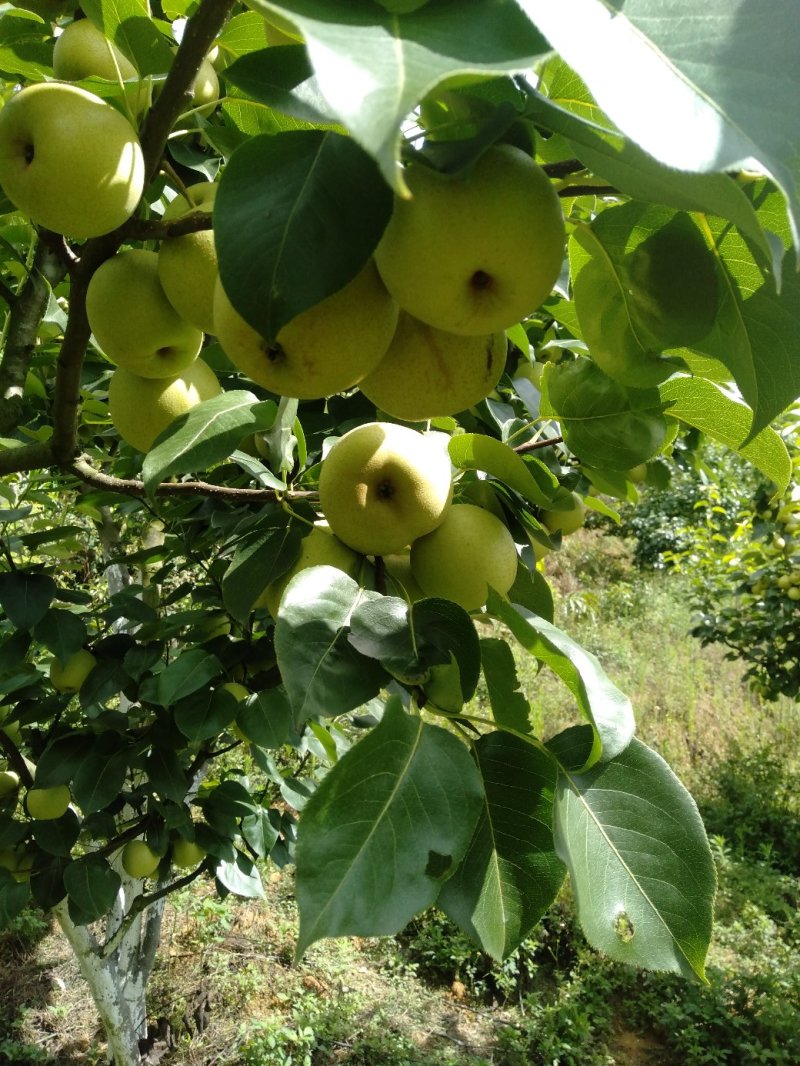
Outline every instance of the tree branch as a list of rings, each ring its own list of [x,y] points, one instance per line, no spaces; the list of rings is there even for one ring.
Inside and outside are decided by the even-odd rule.
[[[134,900],[127,914],[111,937],[100,946],[98,952],[101,958],[106,958],[113,953],[139,915],[150,905],[160,899],[192,883],[203,871],[205,865],[200,865],[197,869],[183,877],[171,882],[163,888],[148,894],[144,893]]]
[[[27,789],[31,788],[33,784],[33,778],[22,755],[12,740],[6,734],[1,728],[0,731],[0,748],[4,753],[8,762],[11,767],[17,774],[23,786]]]
[[[38,329],[47,307],[51,291],[66,275],[65,260],[55,252],[44,238],[39,237],[32,267],[19,293],[8,302],[10,308],[7,337],[0,366],[0,435],[8,436],[17,428],[23,412],[25,382],[35,348]]]
[[[578,173],[586,170],[585,166],[578,158],[574,158],[550,163],[543,163],[542,168],[549,177],[554,178],[563,178],[575,173]]]
[[[524,443],[517,446],[513,449],[517,454],[529,452],[563,443],[563,436],[556,436],[549,438],[543,438],[533,441]]]
[[[52,447],[50,442],[39,442],[0,451],[0,475],[16,472],[44,469],[54,464],[55,459]]]
[[[177,219],[165,222],[159,219],[144,219],[132,218],[121,227],[120,234],[127,240],[161,240],[171,237],[175,237],[211,229],[213,224],[212,214],[204,212],[194,212]]]
[[[146,184],[150,184],[158,170],[168,136],[180,115],[190,102],[193,83],[201,62],[205,57],[233,7],[234,0],[201,0],[199,7],[186,24],[181,42],[159,96],[147,115],[141,131],[140,140],[145,162]]]
[[[620,191],[613,187],[606,185],[575,185],[559,189],[557,194],[561,198],[569,198],[586,195],[607,196],[621,196]]]
[[[240,502],[273,502],[279,499],[305,499],[316,498],[316,492],[302,490],[282,492],[272,489],[254,489],[220,485],[203,481],[164,482],[154,490],[154,494],[160,496],[175,496],[198,495]],[[144,483],[140,481],[115,477],[97,470],[83,457],[79,457],[68,466],[69,471],[86,483],[98,488],[134,497],[143,497],[147,495]]]

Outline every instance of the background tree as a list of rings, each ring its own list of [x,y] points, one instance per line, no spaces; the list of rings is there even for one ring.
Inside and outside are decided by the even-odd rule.
[[[9,9],[1,17],[5,107],[0,113],[0,177],[4,188],[2,296],[8,307],[0,372],[4,509],[2,687],[6,709],[0,741],[7,761],[0,812],[0,917],[9,919],[31,899],[56,915],[91,986],[117,1066],[137,1062],[146,1031],[145,993],[164,895],[207,873],[222,894],[260,895],[257,859],[296,863],[301,951],[321,936],[390,934],[435,902],[494,957],[511,953],[546,910],[568,872],[590,943],[622,961],[702,978],[715,884],[710,853],[693,801],[662,759],[635,738],[632,707],[593,657],[552,624],[552,602],[534,556],[556,548],[571,519],[632,490],[631,470],[669,457],[678,428],[688,425],[746,457],[782,494],[792,471],[783,441],[769,424],[800,393],[797,191],[793,161],[800,131],[795,99],[797,21],[775,0],[707,6],[700,35],[693,6],[643,3],[630,13],[595,2],[432,0],[418,5],[339,0],[166,3],[154,14],[139,0],[86,0],[81,10],[104,37],[118,77],[97,68],[79,83],[94,99],[52,85],[54,39],[72,14]],[[488,379],[478,397],[420,417],[389,458],[413,466],[405,480],[381,473],[380,494],[391,500],[413,487],[433,524],[412,527],[399,544],[353,543],[348,524],[373,534],[379,521],[331,523],[359,564],[308,553],[331,447],[350,429],[394,420],[356,387],[379,361],[350,366],[351,346],[390,344],[396,315],[369,263],[373,255],[397,301],[437,252],[436,216],[423,224],[419,256],[390,243],[398,218],[426,201],[461,188],[474,190],[454,220],[464,233],[437,243],[450,256],[503,223],[528,294],[509,320],[481,317]],[[415,565],[419,542],[460,506],[479,507],[502,562],[509,542],[516,558],[487,573],[484,602],[430,591],[440,568]],[[49,154],[25,108],[32,99],[74,104],[113,132],[124,114],[139,131],[68,143],[68,162],[32,193],[25,183]],[[577,725],[552,738],[535,736],[507,645],[512,639],[555,672],[574,695]],[[195,237],[190,290],[207,293],[209,255],[219,260],[211,315],[217,342],[179,310],[158,247]],[[462,311],[439,318],[440,293],[422,291],[412,309],[424,336],[471,331]],[[506,279],[464,259],[473,306],[491,310]],[[274,377],[303,345],[330,358],[285,384]],[[534,199],[548,220],[542,260],[522,241]],[[142,303],[153,288],[165,331],[153,349],[143,335]],[[97,227],[107,188],[123,182],[126,218]],[[75,178],[110,145],[119,146],[107,183]],[[140,267],[103,289],[106,265],[135,250]],[[264,780],[217,762],[245,744]],[[207,200],[186,187],[213,179],[213,252],[198,237],[212,226]],[[492,710],[480,718],[468,706],[482,673]],[[451,496],[430,478],[447,458],[455,472]],[[188,354],[187,365],[164,376],[158,358]],[[452,568],[472,577],[482,542]],[[555,194],[566,219],[567,253],[559,275],[561,232]],[[268,591],[292,571],[273,618]],[[337,489],[367,468],[358,454]],[[336,361],[345,377],[333,385],[323,373]],[[516,175],[494,196],[495,173]],[[411,560],[391,558],[412,539]],[[531,358],[549,359],[539,378]]]

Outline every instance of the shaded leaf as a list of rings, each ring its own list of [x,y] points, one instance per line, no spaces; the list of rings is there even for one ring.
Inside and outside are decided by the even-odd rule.
[[[111,909],[121,884],[120,876],[111,868],[106,860],[97,855],[87,855],[76,860],[68,865],[64,871],[63,880],[69,899],[71,916],[77,925],[85,925],[102,917]]]
[[[43,573],[15,570],[0,574],[0,604],[11,622],[17,629],[26,630],[31,629],[44,617],[57,590],[52,578]]]
[[[512,650],[505,640],[487,637],[480,639],[481,664],[494,720],[499,726],[509,728],[522,733],[531,733],[531,724],[529,718],[531,709],[527,699],[520,687]]]
[[[182,653],[164,669],[157,679],[157,698],[161,706],[167,707],[203,688],[223,673],[223,668],[218,659],[213,655],[200,649],[192,649]]]

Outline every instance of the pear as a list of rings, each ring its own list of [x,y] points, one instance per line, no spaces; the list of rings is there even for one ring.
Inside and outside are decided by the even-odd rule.
[[[443,522],[432,532],[415,541],[411,548],[411,572],[427,596],[448,598],[468,611],[478,610],[486,603],[489,585],[503,596],[508,592],[516,578],[518,559],[515,543],[505,524],[493,514],[471,504],[453,504]]]
[[[179,836],[172,845],[172,862],[177,868],[184,869],[195,868],[206,856],[206,852],[200,845]]]
[[[341,392],[357,384],[376,366],[387,350],[397,325],[398,309],[378,276],[374,263],[370,260],[346,286],[296,317],[280,330],[274,343],[270,344],[240,316],[231,303],[219,281],[216,287],[214,303],[215,330],[222,348],[237,367],[253,381],[276,394],[303,399],[318,399]]]
[[[153,378],[173,378],[191,364],[199,353],[203,339],[202,332],[181,318],[167,299],[159,279],[158,256],[155,252],[139,249],[130,249],[118,253],[101,264],[92,277],[87,290],[86,305],[88,320],[98,346],[112,362],[139,376]]]
[[[443,521],[452,500],[451,460],[438,435],[424,435],[410,428],[391,423],[373,422],[353,428],[336,441],[323,461],[319,484],[320,508],[335,535],[353,550],[364,554],[383,555],[398,553],[418,538],[431,531]]]
[[[179,316],[194,327],[207,333],[215,333],[213,312],[214,290],[218,275],[218,267],[213,231],[209,229],[163,240],[158,255],[158,273],[165,295]],[[164,211],[163,221],[171,221],[196,212],[211,212],[218,187],[215,183],[205,182],[188,187],[189,200],[180,195],[173,199]]]
[[[541,513],[540,520],[550,533],[559,533],[567,535],[576,531],[583,526],[587,510],[583,499],[578,493],[572,492],[572,506],[567,509],[550,511],[546,510]]]
[[[144,162],[137,134],[130,122],[116,109],[98,97],[74,85],[46,82],[28,86],[10,98],[0,112],[0,184],[9,200],[36,224],[72,238],[87,238],[105,234],[117,228],[131,216],[141,198],[145,179]]]
[[[410,549],[403,552],[384,556],[383,560],[387,576],[387,593],[404,598],[409,603],[413,603],[426,596],[411,572]]]
[[[81,649],[75,653],[62,665],[58,659],[53,659],[50,664],[49,675],[51,683],[56,690],[63,693],[75,693],[79,691],[97,661],[94,655],[86,649]]]
[[[296,561],[288,571],[275,581],[269,584],[255,602],[254,607],[266,606],[273,618],[277,618],[281,600],[284,592],[291,579],[298,573],[313,566],[324,565],[336,567],[355,579],[360,569],[363,558],[332,534],[326,523],[316,523],[301,543],[300,553]]]
[[[187,412],[201,402],[220,394],[222,390],[216,376],[203,360],[197,359],[178,376],[171,378],[143,378],[122,368],[115,370],[110,383],[108,398],[111,419],[120,436],[133,447],[147,453],[155,439],[174,419]]]
[[[204,116],[209,115],[216,107],[220,94],[220,88],[218,76],[212,62],[206,57],[201,62],[192,85],[192,100],[190,109]]]
[[[140,879],[149,877],[157,870],[160,860],[160,856],[150,848],[144,840],[131,840],[126,843],[123,849],[121,859],[124,870],[130,877]]]
[[[396,332],[387,352],[375,369],[360,382],[359,388],[378,408],[394,418],[410,421],[419,421],[455,414],[481,401],[494,389],[505,367],[507,344],[503,331],[472,337],[445,332],[428,325],[401,311]]]
[[[69,788],[65,785],[59,785],[46,788],[32,788],[26,793],[25,802],[29,816],[35,820],[54,820],[63,816],[68,809],[71,799]]]
[[[86,17],[69,23],[56,39],[53,54],[53,72],[56,78],[65,81],[79,81],[93,75],[111,81],[138,79],[138,71],[122,52]]]
[[[374,255],[385,284],[402,308],[428,324],[453,333],[479,335],[509,328],[534,311],[550,292],[559,275],[564,254],[565,228],[558,197],[544,171],[523,151],[507,144],[490,147],[465,176],[450,177],[416,162],[404,173],[412,198],[396,200],[393,214]]]

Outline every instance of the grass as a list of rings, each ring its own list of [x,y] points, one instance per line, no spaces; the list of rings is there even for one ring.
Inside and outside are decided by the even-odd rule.
[[[571,538],[548,566],[557,594],[559,623],[597,655],[609,675],[633,700],[641,738],[661,752],[696,796],[710,835],[719,877],[716,926],[705,987],[662,974],[642,974],[601,958],[584,942],[567,887],[535,933],[501,966],[484,957],[436,910],[417,919],[396,939],[323,941],[312,946],[302,964],[292,964],[297,925],[291,871],[266,870],[266,901],[218,900],[209,884],[198,884],[170,899],[150,999],[150,1018],[158,1025],[164,1066],[320,1066],[324,1064],[418,1066],[792,1066],[800,1061],[800,805],[791,782],[797,780],[800,720],[789,701],[766,705],[741,685],[741,669],[714,648],[703,649],[687,635],[689,615],[679,582],[633,571],[625,544],[587,532]],[[38,915],[26,912],[0,940],[0,1063],[74,1066],[102,1061],[95,1016],[65,944]],[[579,719],[565,686],[520,652],[518,675],[547,736]]]

